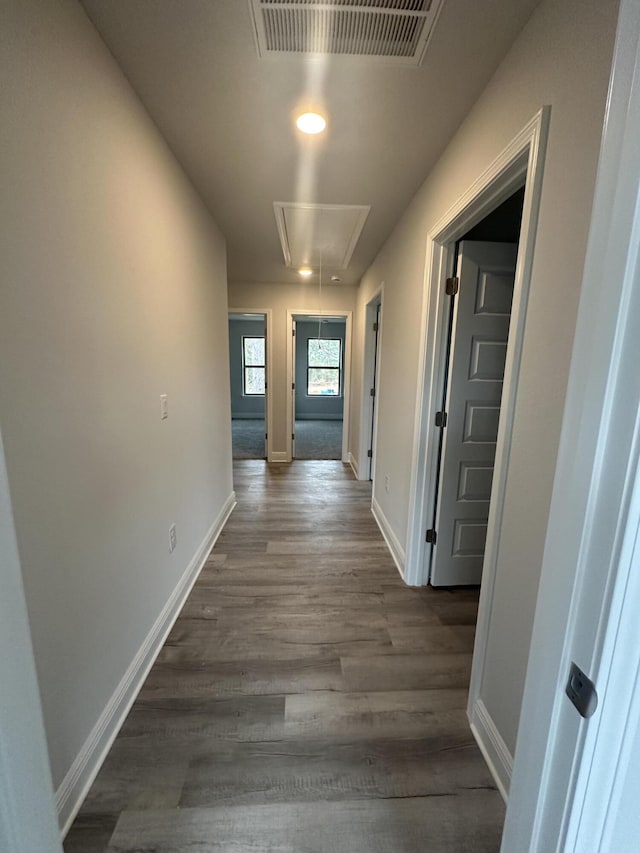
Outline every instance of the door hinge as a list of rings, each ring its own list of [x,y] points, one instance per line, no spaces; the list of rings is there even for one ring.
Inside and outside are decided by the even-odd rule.
[[[269,434],[265,433],[265,441],[268,440],[268,435]]]
[[[442,428],[446,427],[447,423],[447,413],[443,411],[438,411],[435,416],[435,423],[436,427],[440,427]]]
[[[445,293],[448,295],[454,295],[458,293],[459,287],[459,278],[454,276],[446,279]]]
[[[435,545],[437,536],[435,529],[431,528],[426,531],[426,542]]]
[[[295,441],[295,434],[292,433],[291,437],[292,441]]]
[[[295,336],[296,332],[295,329],[292,329],[292,336],[296,337]]]
[[[268,389],[268,385],[266,381],[264,385],[265,391]]]
[[[292,382],[291,388],[293,389],[291,390],[295,390],[295,382]]]
[[[369,449],[367,452],[367,456],[368,458],[372,458],[372,449]]]
[[[376,322],[374,322],[373,327],[373,331],[376,332],[379,330],[379,324]]]
[[[371,388],[370,391],[370,395],[371,397],[375,397],[375,388]]]

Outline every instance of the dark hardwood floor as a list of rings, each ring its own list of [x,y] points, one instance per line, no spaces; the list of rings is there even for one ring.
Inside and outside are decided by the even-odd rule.
[[[403,585],[370,512],[370,484],[355,481],[349,469],[338,462],[300,462],[272,467],[258,460],[234,463],[238,506],[230,518],[104,764],[66,840],[65,853],[206,853],[493,853],[499,849],[504,808],[469,729],[465,709],[477,605],[476,591],[411,589]]]

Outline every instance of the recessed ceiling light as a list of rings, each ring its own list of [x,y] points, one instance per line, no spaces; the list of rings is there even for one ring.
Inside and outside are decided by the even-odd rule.
[[[306,278],[312,275],[312,269],[307,267],[303,267],[298,270],[300,276]]]
[[[332,275],[331,277],[331,281],[337,283],[341,282],[341,278],[336,275]]]
[[[296,121],[297,128],[304,133],[312,135],[321,133],[326,128],[326,121],[324,117],[317,113],[309,112],[300,115]]]

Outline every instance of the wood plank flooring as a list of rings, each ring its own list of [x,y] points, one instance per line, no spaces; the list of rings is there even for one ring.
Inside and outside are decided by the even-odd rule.
[[[474,590],[409,589],[402,583],[370,512],[370,484],[355,481],[349,469],[338,462],[304,462],[274,466],[244,459],[234,464],[238,503],[109,754],[64,844],[66,853],[398,853],[494,853],[499,850],[504,807],[471,734],[465,712],[477,603]]]

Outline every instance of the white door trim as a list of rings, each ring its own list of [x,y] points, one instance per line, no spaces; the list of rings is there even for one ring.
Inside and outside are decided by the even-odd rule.
[[[368,455],[373,402],[370,391],[374,381],[374,372],[377,364],[377,380],[376,393],[379,399],[380,393],[381,359],[381,343],[383,323],[382,319],[384,296],[384,281],[379,288],[365,306],[364,328],[364,357],[360,422],[360,438],[359,442],[358,479],[365,480],[369,479],[370,464]],[[377,361],[375,344],[376,336],[373,330],[373,324],[377,311],[378,303],[380,307],[380,317],[378,334]],[[372,448],[375,448],[377,438],[378,406],[373,411],[374,419]],[[375,473],[372,469],[370,479],[374,479]]]
[[[446,365],[446,319],[448,300],[444,293],[445,279],[453,273],[455,242],[526,182],[510,330],[507,352],[484,565],[476,647],[480,653],[474,663],[476,668],[483,658],[495,577],[515,403],[541,186],[550,108],[546,106],[539,111],[428,234],[423,294],[422,325],[426,332],[420,343],[418,384],[411,474],[405,578],[409,585],[427,584],[425,532],[433,515],[438,442],[433,420],[440,403]]]
[[[274,461],[272,457],[273,427],[273,387],[272,383],[273,365],[273,358],[272,309],[268,308],[244,308],[240,309],[228,308],[228,314],[251,314],[264,315],[265,319],[266,349],[266,367],[265,376],[267,385],[265,398],[265,424],[267,436],[267,450],[266,457],[269,462]]]
[[[3,652],[0,656],[0,681],[3,697],[0,707],[0,849],[8,851],[46,851],[50,853],[62,853],[43,719],[17,543],[2,440],[0,435],[0,563],[2,567],[2,593],[0,597],[0,641]]]
[[[293,456],[293,443],[292,438],[295,413],[295,393],[291,386],[295,380],[293,373],[293,339],[292,332],[294,316],[304,316],[345,317],[345,343],[343,381],[343,430],[341,460],[345,465],[349,463],[348,439],[349,433],[350,393],[352,330],[352,311],[331,309],[321,314],[316,310],[306,309],[287,309],[287,350],[286,354],[287,398],[287,422],[288,426],[287,443],[287,461],[291,463]]]
[[[623,847],[610,845],[614,831],[627,840],[624,851],[637,849],[637,809],[618,808],[623,794],[629,795],[627,772],[639,758],[628,751],[640,724],[640,645],[638,641],[640,498],[640,373],[638,369],[638,341],[640,337],[640,6],[636,0],[622,0],[569,379],[520,723],[513,772],[502,847],[503,853],[602,853]],[[563,694],[570,660],[575,660],[595,682],[600,700],[593,718],[582,720]]]

